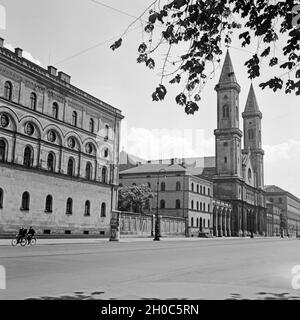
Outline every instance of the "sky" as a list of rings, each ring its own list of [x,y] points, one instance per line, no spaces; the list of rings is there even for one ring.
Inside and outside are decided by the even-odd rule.
[[[122,110],[125,117],[122,126],[121,148],[144,159],[152,159],[176,157],[214,156],[214,137],[213,132],[216,127],[217,97],[214,87],[218,81],[221,69],[217,69],[215,74],[204,89],[198,112],[193,115],[186,115],[182,107],[178,106],[174,99],[180,88],[168,86],[168,94],[163,102],[152,102],[151,94],[160,81],[159,69],[149,70],[142,65],[136,63],[138,45],[144,40],[140,24],[134,25],[123,41],[121,48],[113,52],[109,47],[119,37],[134,18],[129,16],[139,16],[152,1],[146,0],[101,0],[101,2],[128,14],[127,15],[99,4],[92,0],[0,0],[0,15],[5,10],[5,29],[0,25],[0,36],[5,39],[6,46],[11,49],[18,47],[22,48],[26,57],[45,67],[52,65],[71,76],[71,83],[76,86]],[[271,76],[281,74],[282,70],[272,75],[269,69],[263,67],[261,80],[254,79],[253,83],[260,109],[263,114],[262,127],[263,148],[265,152],[265,184],[275,184],[300,197],[300,172],[299,168],[300,152],[300,132],[299,128],[300,100],[295,94],[287,95],[282,92],[274,92],[268,89],[262,90],[258,87],[259,83]],[[240,49],[239,41],[234,41],[230,52],[238,82],[241,86],[240,103],[240,113],[244,109],[250,85],[244,62],[251,58],[251,53]],[[163,60],[163,56],[157,56],[157,63]]]

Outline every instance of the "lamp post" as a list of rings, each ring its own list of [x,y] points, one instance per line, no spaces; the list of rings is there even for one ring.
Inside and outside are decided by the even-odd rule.
[[[156,211],[155,228],[155,236],[153,240],[156,241],[160,241],[160,233],[159,216],[159,211],[158,213],[159,205],[159,177],[161,172],[165,172],[166,174],[166,170],[164,169],[160,169],[158,173],[157,180],[157,206]]]

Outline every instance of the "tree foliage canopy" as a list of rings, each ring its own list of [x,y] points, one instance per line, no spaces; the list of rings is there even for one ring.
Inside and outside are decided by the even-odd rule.
[[[131,185],[133,186],[124,186],[119,189],[119,197],[118,202],[119,210],[124,211],[132,212],[143,213],[145,209],[150,209],[151,200],[154,196],[152,190],[146,185],[144,184],[139,186]]]
[[[231,44],[234,36],[237,34],[243,48],[257,43],[257,50],[245,64],[248,70],[248,78],[253,79],[261,76],[261,65],[263,60],[267,59],[269,68],[280,67],[283,73],[259,84],[263,89],[267,87],[275,91],[282,88],[287,93],[294,93],[300,96],[300,2],[296,0],[277,1],[273,0],[173,0],[155,0],[131,25],[139,21],[142,22],[143,15],[148,14],[144,29],[147,39],[138,46],[138,55],[137,62],[144,64],[148,68],[152,69],[156,68],[155,53],[158,48],[163,47],[165,52],[165,56],[161,66],[161,80],[152,95],[153,101],[162,101],[167,94],[166,81],[170,84],[180,83],[182,90],[176,97],[176,103],[184,107],[186,114],[192,114],[199,109],[197,102],[201,99],[201,93],[206,83],[215,71],[215,66],[220,63],[220,58],[223,52],[222,48]],[[110,46],[114,50],[121,46],[123,36]],[[171,51],[177,46],[180,52],[176,59],[172,56]],[[280,35],[284,36],[284,45],[277,46]],[[282,62],[280,56],[285,57]]]

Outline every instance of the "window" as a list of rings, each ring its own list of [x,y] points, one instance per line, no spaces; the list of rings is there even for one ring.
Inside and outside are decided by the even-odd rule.
[[[194,201],[192,199],[191,204],[191,209],[194,209]]]
[[[75,111],[73,111],[72,116],[72,125],[76,127],[77,125],[77,112]]]
[[[227,163],[227,157],[224,157],[224,163]]]
[[[165,209],[165,200],[161,200],[160,203],[160,207],[161,209]]]
[[[252,176],[252,172],[250,168],[248,170],[248,178],[249,182],[251,182]]]
[[[6,83],[5,81],[4,92],[4,98],[8,100],[11,100],[12,98],[12,86],[11,82],[7,81]]]
[[[48,212],[52,212],[52,207],[53,199],[51,195],[47,195],[46,200],[45,207],[45,211]]]
[[[210,212],[210,204],[208,204],[208,212]]]
[[[206,222],[204,218],[203,220],[203,226],[205,229],[206,226]]]
[[[161,185],[161,191],[165,191],[166,187],[165,182],[162,182]]]
[[[151,183],[149,182],[147,184],[149,189],[150,188],[151,190]]]
[[[58,114],[59,108],[57,103],[55,101],[52,106],[52,114],[53,118],[58,119]]]
[[[208,188],[208,194],[210,197],[210,188]]]
[[[22,194],[21,210],[29,210],[30,200],[30,196],[28,192],[27,191]]]
[[[47,162],[47,169],[52,172],[56,171],[55,170],[55,157],[53,153],[49,153],[48,155]]]
[[[109,126],[107,125],[105,125],[105,139],[107,140],[109,137]]]
[[[104,167],[103,166],[101,175],[102,177],[102,181],[103,183],[107,183],[107,169],[108,168]]]
[[[3,204],[4,192],[2,188],[0,188],[0,209],[3,208]]]
[[[236,106],[236,119],[238,122],[239,118],[239,113],[238,106]]]
[[[31,147],[29,146],[27,146],[24,150],[24,155],[23,164],[28,167],[31,167],[33,163],[33,151]]]
[[[198,200],[196,206],[197,210],[199,210],[199,203]]]
[[[203,203],[203,211],[207,210],[206,209],[206,205],[207,204]]]
[[[228,105],[224,105],[223,108],[223,118],[229,118],[229,106]]]
[[[105,148],[104,151],[104,157],[107,158],[109,154],[108,148]]]
[[[85,203],[85,207],[84,214],[86,216],[90,216],[90,202],[88,199]]]
[[[273,203],[275,201],[273,200],[275,199],[271,198],[268,200]]]
[[[176,209],[180,209],[180,201],[178,198],[176,201],[176,207],[175,205]]]
[[[32,110],[36,110],[37,101],[37,97],[35,93],[31,93],[30,98],[30,107]]]
[[[106,217],[106,204],[103,202],[101,206],[101,217]]]
[[[181,189],[181,184],[178,180],[176,183],[176,191],[180,191]]]
[[[278,201],[281,205],[282,202],[282,200],[281,196],[278,200]]]
[[[193,227],[194,223],[194,219],[195,218],[191,217],[191,227]]]
[[[74,161],[71,157],[68,161],[67,174],[71,176],[75,175],[74,174]]]
[[[197,217],[196,222],[196,227],[200,226],[199,225],[199,219]]]
[[[0,140],[0,162],[2,162],[6,161],[6,144],[4,140]]]
[[[205,195],[206,194],[206,190],[204,185],[203,190],[203,194]]]
[[[202,218],[200,218],[200,226],[199,227],[202,232]]]
[[[200,211],[202,211],[202,202],[200,202]]]
[[[73,207],[73,202],[72,198],[68,198],[67,200],[66,207],[66,214],[70,214],[71,216]]]
[[[202,194],[202,185],[200,188],[200,194]]]
[[[86,179],[91,180],[92,178],[92,167],[90,163],[87,163],[86,166],[85,175]]]
[[[248,132],[248,139],[250,140],[254,139],[254,130],[253,129],[249,129]]]
[[[194,192],[194,183],[192,183],[191,186],[191,191]]]
[[[199,185],[197,183],[196,191],[197,189],[197,193],[199,193]]]
[[[94,133],[94,120],[91,118],[89,122],[89,131],[92,133]]]

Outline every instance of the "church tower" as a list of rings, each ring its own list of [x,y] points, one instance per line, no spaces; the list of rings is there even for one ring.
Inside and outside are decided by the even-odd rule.
[[[260,112],[254,90],[253,85],[251,84],[244,112],[242,113],[244,128],[244,147],[245,151],[250,149],[251,153],[251,159],[254,167],[256,178],[256,187],[261,188],[264,186],[264,173],[263,160],[264,152],[262,149],[261,126],[262,113]]]
[[[216,175],[220,177],[226,178],[226,177],[230,178],[234,177],[238,178],[242,178],[241,140],[242,134],[241,130],[239,128],[239,94],[241,89],[239,84],[237,82],[229,52],[227,51],[219,82],[214,89],[217,91],[217,128],[214,132],[215,136],[216,160]]]

